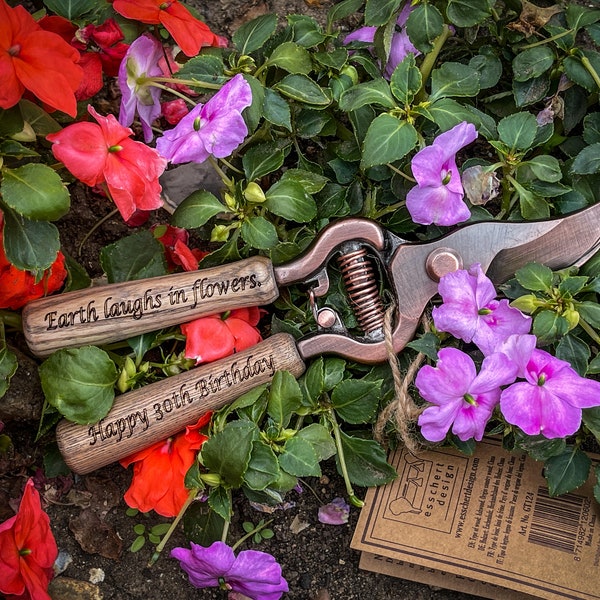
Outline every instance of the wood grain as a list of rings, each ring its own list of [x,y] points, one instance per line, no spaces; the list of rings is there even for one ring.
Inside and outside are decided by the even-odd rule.
[[[304,372],[305,366],[297,351],[294,338],[290,334],[279,333],[253,347],[236,354],[118,396],[109,414],[97,424],[80,425],[64,420],[59,423],[56,432],[57,443],[66,463],[75,473],[84,474],[119,460],[182,431],[188,425],[194,424],[205,411],[218,409],[256,386],[269,382],[277,371],[288,370],[297,378]]]
[[[31,302],[23,309],[23,328],[25,337],[32,352],[38,356],[44,357],[59,349],[91,345],[100,345],[187,322],[204,315],[219,313],[237,308],[268,304],[279,296],[271,261],[259,256],[216,267],[139,280],[94,287],[45,298]]]

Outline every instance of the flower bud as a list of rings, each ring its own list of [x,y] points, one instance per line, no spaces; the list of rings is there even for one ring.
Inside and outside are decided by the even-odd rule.
[[[211,487],[218,487],[222,482],[220,475],[216,473],[201,473],[200,476],[201,481],[207,485]]]
[[[518,309],[527,314],[532,314],[538,308],[543,305],[543,301],[539,300],[536,296],[532,294],[528,294],[520,297],[514,300],[509,305]]]
[[[578,324],[580,319],[580,315],[576,309],[571,305],[562,313],[562,315],[568,323],[569,330],[574,329]]]
[[[229,237],[229,228],[224,225],[215,225],[212,230],[210,240],[212,242],[226,242]]]
[[[266,199],[265,193],[262,189],[258,184],[254,182],[250,182],[244,191],[244,196],[248,202],[255,203],[263,203]]]
[[[228,208],[233,211],[237,210],[238,206],[238,204],[235,198],[235,196],[229,193],[225,193],[224,196],[225,203]]]

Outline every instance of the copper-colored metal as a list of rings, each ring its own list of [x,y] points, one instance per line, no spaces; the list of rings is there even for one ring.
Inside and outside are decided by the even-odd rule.
[[[367,334],[381,328],[384,322],[384,308],[379,292],[377,279],[374,267],[364,246],[350,252],[342,254],[337,259],[342,275],[346,290],[359,325],[363,332]]]
[[[432,251],[427,257],[425,267],[428,275],[434,282],[439,282],[442,277],[447,274],[455,271],[463,267],[462,259],[456,250],[450,248],[440,247]]]

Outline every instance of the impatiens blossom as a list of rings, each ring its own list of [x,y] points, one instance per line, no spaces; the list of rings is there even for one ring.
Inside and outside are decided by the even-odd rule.
[[[208,253],[197,249],[191,249],[188,245],[189,235],[186,229],[181,228],[169,225],[156,225],[151,228],[153,235],[164,247],[168,267],[171,272],[181,266],[186,271],[194,271],[198,269],[199,261]]]
[[[158,87],[151,85],[147,78],[163,75],[162,70],[158,64],[163,54],[160,42],[150,35],[146,34],[136,39],[130,46],[120,66],[118,76],[119,87],[121,91],[121,102],[119,116],[119,122],[124,126],[130,126],[133,122],[136,111],[139,115],[142,129],[146,143],[151,142],[153,135],[151,127],[154,120],[161,115],[160,97],[161,91]]]
[[[90,122],[80,122],[72,124],[58,132],[48,135],[47,139],[53,143],[52,152],[76,178],[89,186],[104,186],[126,222],[131,222],[133,218],[162,206],[160,176],[166,167],[166,161],[155,150],[144,144],[131,139],[133,131],[119,124],[114,115],[102,116],[89,105],[88,110],[98,124]]]
[[[319,507],[318,514],[318,520],[322,523],[332,525],[339,525],[346,524],[349,518],[350,506],[343,498],[339,497],[325,505]]]
[[[411,4],[407,3],[398,16],[396,24],[401,30],[395,32],[392,36],[388,59],[384,71],[385,77],[389,79],[396,68],[410,52],[416,57],[422,53],[414,47],[410,40],[406,31],[405,26],[409,16],[413,9]],[[366,26],[353,31],[344,38],[344,44],[348,44],[354,41],[367,42],[373,44],[377,27],[371,26]]]
[[[415,154],[411,162],[412,172],[418,185],[410,189],[406,197],[406,207],[415,223],[426,225],[434,224],[444,226],[450,226],[466,220],[470,217],[469,207],[463,202],[464,192],[455,157],[457,152],[475,140],[478,134],[473,124],[462,122],[451,129],[437,136],[431,145],[424,148]]]
[[[227,157],[241,144],[248,132],[243,116],[242,111],[252,103],[252,93],[249,85],[241,74],[237,74],[229,81],[205,104],[199,104],[180,120],[174,129],[166,131],[163,136],[157,139],[156,147],[160,154],[175,164],[190,162],[203,163],[210,155],[220,158]]]
[[[52,600],[47,591],[48,585],[53,576],[53,565],[59,552],[51,530],[48,516],[42,509],[39,494],[34,486],[33,479],[28,479],[17,514],[0,525],[0,592],[6,600]]]
[[[163,441],[158,442],[120,461],[123,468],[133,464],[133,475],[131,483],[124,496],[125,502],[131,507],[146,513],[152,510],[165,517],[174,517],[179,513],[189,495],[189,491],[184,484],[185,475],[196,459],[197,451],[208,438],[198,431],[209,424],[211,413],[205,413],[195,425],[187,427],[185,431]]]
[[[195,359],[197,364],[213,361],[243,350],[256,344],[262,339],[260,333],[256,327],[260,319],[260,309],[256,307],[238,309],[219,315],[203,317],[182,325],[181,329],[186,338],[185,357]]]
[[[10,7],[5,0],[0,0],[0,108],[7,109],[17,104],[27,89],[50,108],[60,110],[75,118],[77,111],[75,93],[83,76],[82,68],[77,64],[80,53],[55,33],[43,30],[23,6]]]
[[[600,382],[582,377],[567,363],[540,349],[534,349],[527,361],[520,366],[520,373],[526,381],[517,381],[503,391],[500,400],[500,410],[507,421],[523,430],[528,435],[542,435],[548,438],[564,438],[577,432],[581,424],[582,409],[600,406]]]
[[[279,600],[288,589],[288,585],[282,574],[281,567],[270,554],[254,550],[243,550],[236,557],[232,548],[223,542],[217,541],[208,547],[203,547],[192,542],[190,549],[179,547],[171,550],[171,556],[180,561],[181,568],[187,573],[191,584],[198,588],[216,587],[243,594],[252,600]]]
[[[16,310],[21,308],[31,301],[56,292],[61,288],[67,276],[65,265],[65,255],[59,251],[54,262],[38,281],[33,273],[18,269],[8,261],[4,250],[3,233],[3,216],[0,212],[0,309],[9,309]]]
[[[202,47],[209,46],[226,47],[227,43],[225,39],[214,34],[205,23],[195,18],[184,5],[177,0],[166,1],[162,0],[114,0],[113,7],[116,12],[129,19],[152,25],[162,25],[171,35],[177,44],[186,55],[190,57],[197,55]]]
[[[433,309],[432,315],[435,326],[439,331],[447,332],[464,341],[475,343],[485,355],[494,352],[497,346],[513,334],[527,334],[531,326],[531,319],[516,308],[511,307],[506,299],[496,300],[497,293],[492,282],[483,272],[479,264],[474,264],[467,270],[459,270],[448,273],[441,278],[438,287],[438,291],[444,303]]]
[[[511,383],[515,380],[517,367],[505,354],[496,353],[484,358],[479,374],[472,359],[465,353],[455,348],[442,348],[438,354],[439,359],[435,368],[427,364],[419,370],[415,379],[415,385],[424,399],[431,403],[419,416],[418,423],[422,434],[428,441],[441,442],[450,430],[463,442],[474,437],[478,442],[482,439],[486,425],[500,400],[501,386]]]

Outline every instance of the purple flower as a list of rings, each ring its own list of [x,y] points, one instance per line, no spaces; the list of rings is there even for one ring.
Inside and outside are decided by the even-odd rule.
[[[244,119],[241,112],[252,103],[251,87],[240,73],[228,81],[205,105],[199,104],[183,117],[174,129],[165,132],[163,136],[157,139],[156,147],[160,154],[174,163],[196,162],[201,164],[211,155],[220,158],[227,157],[241,144],[248,132]]]
[[[479,264],[474,264],[467,270],[458,270],[444,275],[439,282],[438,291],[442,298],[443,304],[433,309],[432,315],[435,326],[439,331],[447,332],[464,341],[475,343],[485,356],[494,352],[499,344],[503,342],[512,334],[527,334],[531,326],[531,318],[510,306],[508,300],[496,300],[496,291],[492,282],[483,272]]]
[[[191,543],[191,549],[183,548],[174,548],[171,552],[171,556],[179,560],[181,564],[181,568],[188,574],[191,584],[198,588],[215,587],[240,593],[254,600],[279,600],[284,592],[288,592],[288,585],[282,575],[280,566],[271,555],[260,551],[250,550],[241,551],[236,558],[232,548],[222,542],[218,541],[207,547]]]
[[[400,13],[397,19],[396,25],[402,29],[394,33],[392,37],[389,55],[384,72],[385,77],[389,79],[398,65],[403,61],[407,54],[412,53],[416,56],[422,54],[412,44],[404,27],[413,8],[410,4],[407,4]],[[346,36],[343,44],[347,44],[353,41],[367,42],[373,44],[377,27],[367,26],[358,29]]]
[[[134,119],[136,111],[139,115],[145,142],[150,142],[153,137],[151,125],[161,114],[160,96],[162,91],[148,82],[146,78],[163,75],[158,62],[163,56],[161,43],[152,36],[145,34],[138,38],[131,44],[120,65],[118,76],[118,81],[122,96],[118,122],[127,127],[131,125]]]
[[[421,368],[416,376],[415,385],[424,399],[431,403],[420,415],[418,421],[423,436],[429,441],[438,442],[443,441],[450,429],[462,442],[471,439],[481,440],[484,433],[485,427],[500,399],[501,386],[514,382],[516,375],[516,364],[503,354],[498,352],[485,358],[478,375],[473,361],[466,353],[454,348],[442,348],[438,354],[439,359],[436,368],[428,365]]]
[[[322,523],[330,525],[342,525],[347,523],[349,518],[350,506],[343,498],[338,497],[328,504],[321,506],[318,511],[318,520]]]
[[[502,392],[500,402],[500,410],[508,422],[519,427],[528,435],[542,435],[548,438],[562,438],[576,433],[581,423],[582,409],[600,405],[600,382],[582,377],[567,363],[540,349],[534,349],[526,363],[520,366],[520,371],[525,380],[514,383]]]
[[[418,185],[409,190],[406,199],[406,207],[415,223],[426,225],[434,224],[445,226],[453,225],[466,220],[470,217],[469,209],[463,200],[464,194],[460,176],[454,157],[458,151],[475,140],[478,135],[474,125],[466,122],[461,122],[448,131],[438,135],[431,145],[424,148],[415,154],[411,162],[412,171]]]

